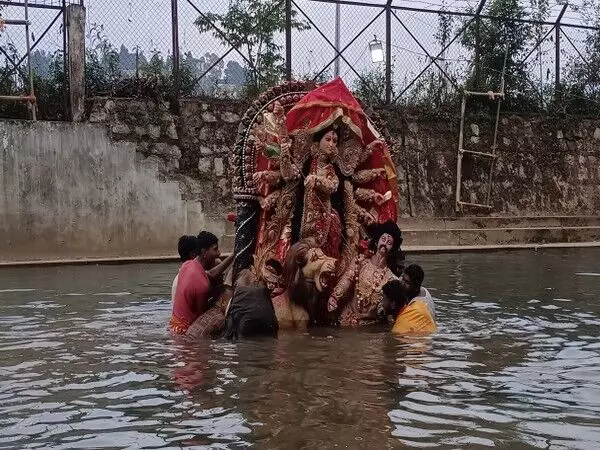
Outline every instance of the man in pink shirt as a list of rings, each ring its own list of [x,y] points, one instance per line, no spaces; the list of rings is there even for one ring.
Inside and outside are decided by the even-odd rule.
[[[197,254],[197,236],[188,236],[184,235],[179,238],[178,245],[178,252],[180,256],[182,263],[192,259],[196,258]],[[171,296],[171,303],[173,305],[178,281],[178,273],[174,279],[172,283]]]
[[[177,284],[174,297],[172,315],[169,325],[169,330],[177,334],[185,334],[193,323],[209,309],[209,299],[216,281],[231,264],[233,260],[233,254],[217,265],[216,261],[220,254],[218,246],[218,238],[212,233],[203,231],[197,236],[198,253],[197,257],[183,263],[179,271]]]

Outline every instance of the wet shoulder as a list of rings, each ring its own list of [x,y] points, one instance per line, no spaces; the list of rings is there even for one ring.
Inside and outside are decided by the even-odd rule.
[[[201,263],[197,259],[193,259],[183,263],[180,269],[179,274],[179,279],[200,277],[205,278],[207,277],[207,273]]]

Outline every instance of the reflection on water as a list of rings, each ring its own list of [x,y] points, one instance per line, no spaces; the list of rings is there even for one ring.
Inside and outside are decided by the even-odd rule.
[[[384,331],[315,330],[305,334],[283,334],[279,340],[233,344],[220,341],[175,342],[166,334],[170,287],[176,264],[0,270],[0,448],[145,447],[198,446],[208,448],[321,448],[336,445],[348,448],[445,447],[600,448],[600,267],[600,250],[584,250],[429,256],[415,258],[426,267],[428,284],[437,300],[440,332],[429,338],[396,338]]]

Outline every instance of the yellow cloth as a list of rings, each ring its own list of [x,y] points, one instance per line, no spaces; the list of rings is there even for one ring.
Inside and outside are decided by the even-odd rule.
[[[425,333],[434,333],[437,329],[437,324],[429,308],[425,299],[421,298],[416,298],[400,312],[396,320],[392,329],[392,332],[398,334]]]

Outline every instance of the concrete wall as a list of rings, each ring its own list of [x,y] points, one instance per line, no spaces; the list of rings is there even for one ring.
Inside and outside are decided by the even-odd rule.
[[[70,258],[84,256],[120,256],[150,254],[174,254],[177,237],[184,232],[197,233],[199,228],[211,228],[218,233],[223,233],[223,223],[208,223],[200,203],[183,199],[178,182],[161,180],[158,159],[142,155],[136,143],[112,142],[104,125],[40,122],[3,122],[0,127],[0,260],[59,258]]]

